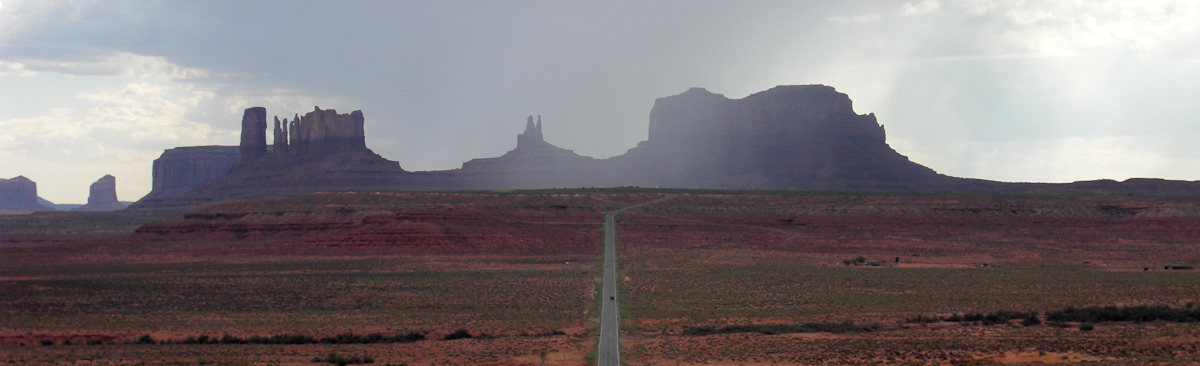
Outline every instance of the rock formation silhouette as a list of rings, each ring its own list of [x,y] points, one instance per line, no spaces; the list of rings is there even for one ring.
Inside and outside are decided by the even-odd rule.
[[[267,126],[266,121],[266,110],[262,107],[253,107],[245,110],[242,121],[240,149],[241,157],[241,161],[246,162],[258,160],[264,156],[267,150],[265,130]]]
[[[136,208],[193,206],[222,201],[268,199],[299,195],[321,191],[380,190],[407,187],[414,189],[433,189],[440,186],[426,181],[431,178],[444,180],[439,173],[410,177],[411,173],[404,171],[397,162],[387,160],[365,147],[364,116],[360,110],[345,114],[318,108],[289,122],[287,132],[283,133],[283,122],[280,120],[278,138],[269,150],[265,143],[266,128],[266,110],[260,106],[246,109],[243,125],[242,144],[238,148],[242,155],[238,162],[230,167],[227,174],[181,194],[169,195],[151,194],[130,206]],[[261,151],[257,158],[247,158],[245,154]]]
[[[543,138],[541,116],[538,116],[536,125],[532,115],[527,120],[525,130],[517,136],[517,147],[500,157],[474,159],[464,163],[459,171],[451,171],[452,179],[444,183],[446,186],[464,189],[549,188],[562,187],[580,187],[596,182],[597,176],[603,173],[597,159],[578,155],[572,151],[547,143]]]
[[[240,146],[197,146],[195,147],[178,147],[167,150],[157,159],[153,161],[152,176],[152,191],[142,200],[150,200],[179,195],[187,192],[194,188],[205,184],[225,175],[233,165],[240,160]]]
[[[0,211],[32,212],[35,211],[46,211],[53,210],[38,203],[37,188],[35,182],[23,176],[18,176],[10,179],[0,179]]]
[[[1014,193],[1056,191],[1142,192],[1160,194],[1200,194],[1200,182],[1146,180],[1077,182],[1070,184],[1008,183],[945,176],[910,160],[887,145],[885,130],[873,114],[856,114],[849,96],[824,85],[780,86],[736,100],[698,88],[656,100],[649,117],[649,138],[621,155],[606,159],[593,159],[545,142],[541,116],[529,116],[514,149],[498,157],[467,160],[459,170],[405,172],[397,162],[384,159],[366,147],[361,110],[345,114],[318,108],[302,116],[296,113],[291,121],[276,119],[273,148],[269,153],[266,144],[266,112],[261,106],[247,109],[242,122],[241,159],[223,176],[187,192],[169,197],[153,192],[133,207],[163,207],[202,205],[221,201],[277,198],[319,191],[505,189],[633,186],[673,188],[847,191]]]
[[[884,127],[877,123],[874,114],[860,115],[854,112],[849,97],[828,86],[819,85],[779,86],[736,101],[697,87],[679,95],[658,99],[650,113],[649,139],[623,155],[612,158],[626,184],[688,188],[745,189],[849,190],[882,190],[895,191],[922,190],[942,184],[947,178],[898,154],[886,144]]]
[[[126,208],[125,204],[118,201],[115,188],[115,178],[111,175],[105,175],[89,186],[89,192],[88,203],[83,206],[74,209],[71,211],[111,211],[120,210]]]
[[[283,127],[287,122],[281,124],[277,116],[275,135],[276,154],[285,155],[294,152],[298,154],[361,150],[366,149],[365,141],[364,120],[362,112],[357,110],[347,114],[338,114],[334,109],[324,110],[314,106],[314,111],[307,113],[303,116],[296,115],[288,127]],[[280,145],[287,148],[280,149]]]

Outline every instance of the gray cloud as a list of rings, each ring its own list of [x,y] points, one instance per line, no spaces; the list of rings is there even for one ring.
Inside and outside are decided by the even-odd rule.
[[[35,72],[76,75],[79,80],[142,74],[118,57],[161,57],[164,66],[203,74],[160,82],[205,93],[177,119],[211,126],[207,143],[235,143],[224,131],[236,131],[240,108],[261,104],[280,116],[309,110],[314,105],[342,110],[363,109],[367,117],[368,145],[386,157],[417,170],[454,168],[469,158],[499,155],[511,148],[527,114],[542,114],[548,141],[587,155],[605,157],[620,154],[646,137],[648,112],[654,100],[698,86],[736,98],[780,84],[827,83],[850,95],[860,113],[876,113],[899,151],[944,173],[994,179],[1063,180],[1128,177],[1146,171],[1129,162],[1079,167],[1069,177],[1001,155],[1014,151],[1036,151],[1046,161],[1104,147],[1099,141],[1123,141],[1114,149],[1167,162],[1156,171],[1200,171],[1195,145],[1155,144],[1156,138],[1195,138],[1197,88],[1189,83],[1200,69],[1200,40],[1193,21],[1200,13],[1191,2],[1040,2],[1029,4],[982,1],[772,2],[734,3],[698,2],[605,3],[599,2],[171,2],[36,2],[5,0],[0,17],[0,77],[43,81]],[[41,110],[5,108],[0,120],[50,115],[49,108],[70,108],[77,102],[66,98]],[[954,155],[965,145],[996,153]],[[35,174],[10,170],[0,163],[0,175]],[[1200,180],[1197,172],[1173,177]],[[20,92],[0,86],[0,95]]]

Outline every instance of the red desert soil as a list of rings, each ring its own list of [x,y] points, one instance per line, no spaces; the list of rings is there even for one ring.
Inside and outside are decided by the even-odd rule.
[[[621,194],[435,193],[319,193],[285,200],[220,204],[172,221],[72,215],[38,227],[39,220],[0,218],[0,232],[20,232],[0,248],[0,328],[0,362],[19,364],[312,364],[313,356],[370,354],[380,364],[584,365],[595,340],[594,309],[604,212],[662,196],[655,191]],[[1022,326],[1015,321],[1000,325],[907,322],[913,317],[1005,310],[1047,312],[1071,306],[1159,304],[1179,306],[1200,300],[1200,274],[1195,271],[1165,271],[1162,266],[1195,266],[1200,260],[1200,198],[1087,195],[820,194],[691,192],[620,216],[618,232],[623,281],[624,359],[629,365],[950,364],[958,362],[1045,363],[1097,360],[1102,364],[1200,362],[1196,323],[1112,323],[1081,332],[1078,324]],[[303,334],[320,337],[346,333],[400,333],[427,332],[427,339],[413,343],[344,345],[128,344],[80,345],[89,340],[129,342],[146,333],[159,340],[194,336]],[[683,335],[689,327],[842,322],[879,325],[875,332],[845,333]],[[459,328],[484,337],[446,341],[439,338]],[[103,232],[75,241],[67,239],[90,228]],[[861,255],[862,265],[844,265]]]

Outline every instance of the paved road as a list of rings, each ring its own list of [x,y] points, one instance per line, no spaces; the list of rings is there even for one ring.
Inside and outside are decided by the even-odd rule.
[[[662,198],[627,207],[607,213],[605,217],[605,252],[604,281],[602,295],[603,303],[601,313],[601,327],[597,361],[598,366],[620,366],[619,326],[617,292],[616,269],[615,236],[615,217],[619,214],[631,209],[651,204],[674,197],[674,195],[667,195]]]

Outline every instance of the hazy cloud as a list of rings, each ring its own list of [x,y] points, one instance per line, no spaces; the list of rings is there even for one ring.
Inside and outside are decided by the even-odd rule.
[[[876,21],[882,19],[882,15],[878,13],[871,13],[869,14],[865,14],[854,16],[837,16],[826,18],[831,22],[841,24],[846,24],[867,22]]]
[[[936,0],[925,0],[915,3],[905,3],[902,7],[902,14],[907,16],[910,15],[916,15],[928,13],[936,10],[940,7],[940,3]]]
[[[497,156],[512,148],[528,114],[543,114],[547,141],[586,155],[605,158],[622,153],[647,136],[647,116],[655,99],[700,86],[736,99],[781,84],[826,83],[851,96],[859,113],[876,113],[898,151],[945,174],[1004,180],[1068,180],[1149,175],[1200,180],[1200,132],[1194,126],[1200,118],[1200,62],[1200,3],[1189,1],[1038,1],[958,0],[922,1],[701,3],[681,1],[625,3],[529,1],[508,2],[142,1],[54,1],[4,0],[0,12],[0,176],[30,175],[51,200],[81,202],[91,180],[58,173],[73,170],[84,176],[116,174],[123,199],[135,199],[149,190],[151,160],[163,149],[180,145],[236,144],[242,108],[259,105],[282,117],[319,107],[365,111],[368,147],[411,170],[449,169],[475,157]]]
[[[101,60],[72,62],[32,60],[15,63],[19,72],[0,75],[22,83],[65,84],[54,88],[54,93],[68,93],[65,98],[41,99],[13,95],[5,108],[15,108],[27,98],[30,104],[48,103],[44,112],[28,118],[16,118],[0,115],[0,169],[22,173],[38,181],[40,190],[71,202],[86,202],[88,178],[112,174],[119,177],[118,193],[124,199],[134,200],[148,192],[150,185],[151,161],[165,149],[180,146],[237,144],[239,131],[225,121],[240,120],[242,109],[257,105],[275,107],[275,112],[302,112],[318,101],[333,102],[339,99],[308,97],[286,89],[256,90],[239,90],[236,84],[227,85],[217,78],[210,78],[208,70],[183,67],[167,61],[163,58],[124,53],[116,53]]]

